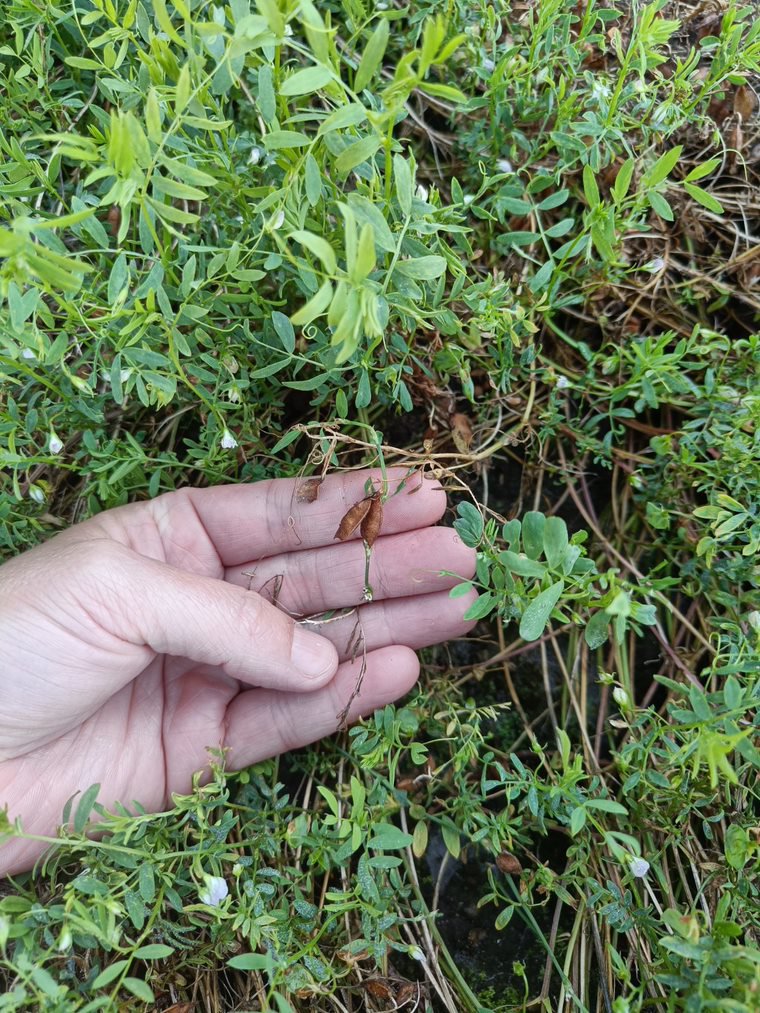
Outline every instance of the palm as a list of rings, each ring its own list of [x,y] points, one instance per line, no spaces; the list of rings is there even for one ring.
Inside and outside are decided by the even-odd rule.
[[[348,703],[352,719],[405,693],[418,675],[413,650],[463,632],[462,601],[449,600],[446,590],[453,581],[438,574],[444,568],[469,576],[474,556],[446,529],[428,527],[444,510],[444,495],[429,483],[388,499],[383,535],[374,548],[371,572],[376,600],[360,607],[364,580],[364,551],[360,540],[334,543],[335,528],[344,511],[363,495],[367,473],[326,480],[316,503],[298,504],[294,482],[285,481],[193,491],[111,511],[70,530],[0,569],[0,647],[6,662],[0,681],[0,807],[4,784],[27,785],[25,830],[49,834],[71,794],[99,781],[103,803],[139,801],[147,810],[165,805],[172,791],[188,791],[194,773],[208,766],[209,750],[225,749],[232,769],[330,734]],[[290,662],[290,651],[299,628],[314,630],[333,643],[341,663],[310,686]],[[306,618],[327,610],[345,610],[345,615],[321,626],[308,621],[297,626],[282,614]],[[240,587],[276,596],[280,612]],[[361,693],[354,697],[357,677],[367,662]],[[358,658],[352,646],[358,628],[363,636]],[[323,639],[312,638],[324,653]]]

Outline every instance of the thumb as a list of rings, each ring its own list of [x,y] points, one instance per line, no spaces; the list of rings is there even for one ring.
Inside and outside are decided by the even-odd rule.
[[[250,685],[296,691],[316,689],[328,682],[337,672],[338,658],[335,648],[327,639],[304,629],[260,595],[220,579],[194,574],[141,555],[115,542],[100,543],[97,559],[99,594],[88,596],[87,607],[91,616],[95,611],[91,597],[97,597],[97,619],[106,630],[136,645],[149,647],[156,653],[177,656],[221,668],[225,674]]]

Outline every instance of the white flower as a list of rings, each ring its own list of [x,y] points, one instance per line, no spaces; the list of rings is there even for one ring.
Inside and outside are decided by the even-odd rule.
[[[564,375],[558,375],[556,381],[556,385],[557,389],[566,389],[570,387],[570,382],[568,378]]]
[[[474,198],[474,194],[464,193],[463,196],[463,205],[468,206],[473,202]]]
[[[48,445],[49,451],[51,454],[56,455],[62,451],[63,447],[63,443],[55,432],[55,431],[51,429]]]
[[[286,37],[292,37],[294,33],[293,34],[293,29],[291,25],[287,24],[284,29],[283,36]]]
[[[665,266],[665,260],[661,257],[657,256],[643,266],[643,269],[653,273],[659,273]]]
[[[35,484],[29,486],[28,494],[31,499],[39,504],[43,504],[45,501],[45,494],[42,488]]]
[[[256,165],[260,162],[265,152],[260,148],[255,145],[251,150],[248,160],[249,164]]]
[[[221,447],[225,449],[235,449],[238,445],[237,440],[229,430],[225,428],[222,435],[220,443]]]
[[[416,197],[422,201],[427,201],[429,194],[428,188],[422,184],[418,184],[416,188]]]
[[[494,71],[495,67],[495,62],[491,59],[487,57],[483,59],[482,64],[483,69],[490,73]]]
[[[760,632],[760,611],[756,610],[751,610],[747,617],[749,624],[756,631]]]
[[[496,165],[499,171],[503,173],[512,173],[514,170],[512,163],[506,158],[502,158],[497,160]]]
[[[285,219],[285,215],[284,210],[280,209],[272,218],[269,224],[271,229],[275,231],[280,229],[283,224]]]
[[[630,870],[633,876],[639,878],[643,878],[647,876],[650,868],[650,863],[642,858],[636,857],[631,859],[630,864]]]
[[[36,359],[36,355],[35,355],[34,351],[28,348],[24,348],[21,353],[23,359],[32,360]]]
[[[612,695],[616,703],[623,709],[628,709],[630,706],[630,699],[626,690],[620,686],[616,686],[613,690]]]
[[[204,874],[205,888],[199,892],[199,898],[202,903],[214,907],[218,907],[221,903],[229,894],[229,889],[227,883],[224,878]]]

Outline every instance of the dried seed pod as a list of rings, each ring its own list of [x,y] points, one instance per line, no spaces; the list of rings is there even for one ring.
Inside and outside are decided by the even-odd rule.
[[[455,413],[450,416],[450,424],[454,443],[457,449],[461,453],[468,453],[473,439],[473,432],[472,425],[468,416],[461,413]]]
[[[361,536],[370,548],[373,546],[380,533],[383,521],[383,507],[381,497],[379,493],[375,493],[371,498],[369,509],[361,523]]]
[[[344,515],[333,538],[343,541],[349,538],[361,524],[371,507],[373,499],[371,496],[363,499],[354,504]]]
[[[318,499],[320,487],[324,480],[322,478],[314,477],[303,482],[299,485],[296,498],[298,502],[305,503],[312,503]]]
[[[517,858],[507,852],[501,852],[496,858],[496,865],[502,873],[509,875],[516,875],[522,872],[522,868],[521,864]]]
[[[122,218],[121,208],[117,205],[112,205],[107,214],[107,219],[112,236],[115,238],[117,237],[120,229]]]

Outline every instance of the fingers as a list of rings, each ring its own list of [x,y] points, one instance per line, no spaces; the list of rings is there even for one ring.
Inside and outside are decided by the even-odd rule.
[[[347,662],[340,665],[336,676],[329,684],[310,694],[289,694],[266,690],[251,690],[240,694],[228,707],[226,745],[230,750],[228,757],[231,769],[237,769],[282,752],[303,746],[337,730],[341,713],[351,697],[361,671],[361,663],[358,658],[354,663]],[[360,691],[351,704],[347,721],[352,721],[400,697],[412,687],[418,676],[419,665],[415,654],[407,648],[394,645],[368,654]]]
[[[81,607],[108,632],[135,645],[149,647],[153,651],[219,667],[226,674],[247,684],[289,690],[313,690],[332,678],[338,664],[334,645],[316,634],[296,625],[289,617],[258,595],[218,579],[195,575],[145,557],[110,542],[92,543],[78,584]]]
[[[463,636],[477,624],[473,621],[465,621],[462,616],[477,597],[474,591],[463,597],[451,599],[446,591],[405,599],[393,599],[371,603],[327,619],[302,621],[303,625],[330,640],[336,648],[341,661],[351,659],[363,650],[372,651],[391,645],[402,645],[416,650]]]
[[[304,479],[276,479],[248,485],[229,485],[203,489],[188,489],[162,496],[144,505],[151,513],[168,551],[178,551],[182,557],[198,554],[194,532],[201,526],[223,566],[233,566],[251,560],[300,549],[308,549],[332,544],[337,527],[347,509],[365,496],[368,481],[377,489],[382,489],[382,474],[376,469],[327,476],[319,488],[317,498],[311,503],[298,498]],[[393,533],[425,527],[439,520],[445,510],[446,498],[440,485],[402,468],[388,469],[388,498],[384,506],[383,533]]]
[[[227,570],[227,579],[253,588],[271,598],[282,608],[296,616],[304,616],[327,609],[354,606],[362,602],[365,576],[365,551],[362,542],[352,541],[321,548],[280,555]],[[369,566],[369,582],[375,600],[429,593],[449,587],[474,574],[476,557],[474,551],[463,544],[454,530],[446,528],[429,528],[421,530],[383,537],[374,545]],[[457,577],[440,576],[443,569],[453,572]]]

